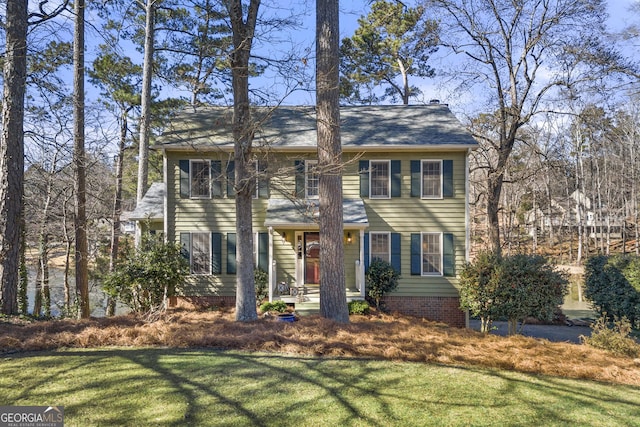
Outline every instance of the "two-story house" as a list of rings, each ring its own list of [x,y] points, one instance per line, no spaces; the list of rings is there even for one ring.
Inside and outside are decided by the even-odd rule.
[[[460,309],[456,275],[468,256],[468,153],[478,145],[445,104],[433,103],[428,105],[396,106],[354,106],[341,108],[341,139],[343,147],[343,174],[345,269],[348,298],[364,298],[365,292],[364,273],[373,258],[388,260],[401,273],[398,288],[383,299],[388,309],[461,326],[465,326],[465,315]],[[150,227],[162,230],[169,241],[181,242],[189,258],[191,273],[186,284],[178,290],[178,302],[235,306],[236,244],[233,145],[230,108],[204,107],[182,113],[172,121],[155,146],[164,153],[164,184],[154,184],[131,217],[140,221],[148,217]],[[254,141],[256,188],[253,204],[254,257],[256,266],[269,274],[269,298],[301,303],[319,292],[319,248],[316,119],[314,107],[279,107],[272,110],[256,109],[253,117],[258,120]]]

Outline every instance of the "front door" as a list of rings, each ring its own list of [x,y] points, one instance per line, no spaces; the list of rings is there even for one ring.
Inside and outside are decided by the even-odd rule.
[[[318,285],[320,282],[320,276],[319,259],[320,255],[319,232],[304,232],[304,281],[305,285],[313,284]]]

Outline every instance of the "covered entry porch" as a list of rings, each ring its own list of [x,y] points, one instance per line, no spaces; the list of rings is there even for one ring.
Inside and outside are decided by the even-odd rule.
[[[282,300],[293,304],[312,303],[319,302],[320,292],[320,272],[321,252],[317,208],[318,200],[308,200],[270,199],[268,205],[265,225],[268,229],[269,244],[269,301]],[[365,295],[364,262],[364,232],[369,224],[362,199],[344,199],[343,212],[344,262],[347,300],[364,299]]]

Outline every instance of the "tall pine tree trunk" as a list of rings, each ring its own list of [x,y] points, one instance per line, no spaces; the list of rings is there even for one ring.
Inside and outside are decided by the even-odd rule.
[[[249,75],[249,62],[260,2],[259,0],[250,0],[245,19],[241,0],[231,0],[226,3],[231,23],[234,49],[231,56],[232,80],[234,103],[233,126],[235,171],[237,255],[236,294],[236,321],[251,321],[257,319],[253,253],[252,200],[255,190],[255,170],[250,167],[253,163],[252,154],[252,144],[254,133],[250,110],[249,89],[248,81]]]
[[[120,133],[118,153],[116,159],[116,178],[112,216],[111,243],[110,253],[109,272],[113,272],[116,266],[119,250],[120,227],[121,223],[120,218],[121,213],[123,170],[124,154],[128,122],[127,115],[129,110],[123,110],[120,121]],[[115,314],[116,302],[114,298],[110,296],[107,299],[106,316],[112,316]]]
[[[145,7],[145,33],[144,46],[143,75],[141,99],[140,131],[139,136],[138,172],[137,191],[137,202],[141,201],[146,191],[148,182],[149,135],[151,118],[151,89],[153,70],[153,65],[155,34],[155,6],[156,0],[147,0]]]
[[[340,134],[339,93],[339,9],[337,0],[317,0],[316,5],[316,88],[319,185],[320,279],[320,312],[323,317],[344,323],[349,323],[349,317],[346,294],[344,263],[343,228],[342,161],[342,154]]]
[[[84,64],[84,34],[85,30],[84,16],[85,4],[84,0],[75,0],[74,7],[76,18],[74,36],[74,150],[76,212],[75,221],[75,274],[76,288],[80,310],[78,315],[82,318],[90,317],[88,278],[88,252],[86,208],[86,161],[84,128],[85,124],[84,109],[84,75],[85,71]]]
[[[19,277],[20,251],[22,236],[21,232],[23,211],[24,149],[24,132],[23,127],[27,56],[27,0],[6,0],[5,24],[6,38],[3,73],[4,85],[2,104],[2,133],[0,137],[0,312],[4,314],[18,314],[17,300]]]

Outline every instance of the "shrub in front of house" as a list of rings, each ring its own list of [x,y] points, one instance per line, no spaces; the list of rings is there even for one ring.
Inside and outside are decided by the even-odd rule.
[[[471,314],[481,318],[482,332],[488,332],[492,321],[500,317],[508,318],[510,335],[519,332],[524,324],[526,317],[532,317],[545,321],[551,321],[555,310],[562,303],[567,291],[567,274],[557,270],[543,257],[536,255],[517,254],[503,257],[490,253],[482,253],[474,261],[463,268],[460,281],[461,308],[470,310]]]
[[[262,269],[256,268],[254,271],[254,277],[256,298],[258,305],[267,298],[269,294],[268,286],[268,273]]]
[[[582,336],[580,337],[583,343],[592,347],[612,352],[617,355],[632,357],[637,357],[640,353],[640,345],[630,335],[632,329],[630,321],[626,318],[615,319],[611,325],[605,314],[596,320],[592,327],[592,332],[590,337]]]
[[[367,315],[370,311],[370,307],[368,302],[361,300],[353,300],[348,303],[349,315]]]
[[[268,302],[264,302],[264,303],[260,305],[260,309],[261,313],[274,312],[283,313],[287,311],[288,308],[287,303],[281,300],[276,300],[278,301]]]
[[[110,296],[117,299],[132,309],[135,313],[148,314],[163,310],[168,306],[168,298],[174,294],[175,287],[181,283],[189,272],[189,267],[188,263],[181,253],[182,247],[177,244],[166,242],[160,237],[144,233],[140,247],[125,251],[114,271],[106,275],[103,281],[103,289]]]
[[[366,288],[368,297],[372,298],[376,305],[376,308],[380,309],[380,301],[385,294],[395,290],[398,284],[399,274],[389,262],[376,258],[370,263],[370,264],[365,274]]]
[[[602,316],[606,316],[607,320],[612,321],[617,318],[626,317],[634,328],[640,327],[640,256],[621,255],[589,257],[585,264],[585,297],[592,302],[594,309]]]

